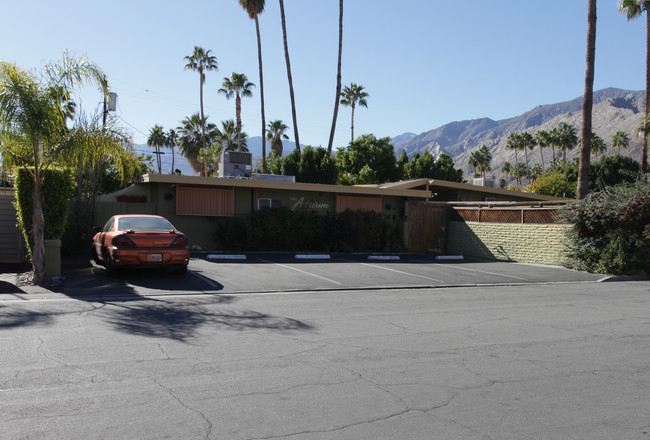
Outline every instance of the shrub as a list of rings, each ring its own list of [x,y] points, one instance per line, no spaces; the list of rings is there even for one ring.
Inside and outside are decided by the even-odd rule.
[[[41,170],[42,181],[41,186],[41,195],[43,202],[44,228],[44,239],[51,239],[62,238],[69,212],[69,200],[73,194],[75,184],[71,170],[65,169],[50,169]],[[17,212],[18,224],[22,231],[30,257],[32,254],[33,244],[32,221],[34,204],[33,200],[34,186],[33,169],[19,168],[15,178],[16,191],[15,195],[16,199],[14,205]]]
[[[633,183],[639,178],[641,166],[639,162],[628,156],[623,156],[618,154],[613,156],[604,156],[597,162],[591,165],[590,176],[590,188],[597,188],[601,189],[609,186],[613,186],[622,183]]]
[[[647,231],[650,227],[650,183],[640,180],[632,184],[623,184],[607,188],[573,204],[560,215],[560,219],[573,224],[570,236],[567,267],[594,272],[620,274],[643,271],[650,272],[650,237]]]
[[[565,175],[560,169],[546,171],[538,177],[532,184],[528,186],[528,191],[544,195],[560,197],[573,198],[575,197],[576,185],[574,182],[568,180]]]
[[[219,249],[237,251],[288,251],[323,252],[389,252],[401,250],[402,246],[399,230],[392,228],[383,219],[381,215],[370,211],[346,211],[335,216],[322,216],[306,212],[295,212],[285,208],[279,209],[266,209],[254,212],[248,217],[239,216],[226,219],[218,219],[215,241]]]

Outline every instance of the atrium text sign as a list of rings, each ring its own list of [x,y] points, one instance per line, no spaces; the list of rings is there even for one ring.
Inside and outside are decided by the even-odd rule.
[[[310,209],[315,210],[319,209],[326,210],[330,209],[330,203],[306,198],[304,197],[290,197],[289,201],[290,203],[290,208],[292,211],[304,209]]]

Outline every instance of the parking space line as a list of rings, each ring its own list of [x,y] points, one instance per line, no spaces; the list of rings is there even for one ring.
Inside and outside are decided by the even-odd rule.
[[[508,275],[500,273],[485,271],[454,265],[453,267],[456,269],[469,271],[486,274],[500,276],[515,279],[522,281],[529,281],[528,279],[515,276],[511,275]]]
[[[338,285],[341,285],[341,283],[331,279],[318,275],[308,272],[286,265],[267,260],[261,259],[257,259],[260,261],[273,264],[289,269],[311,276],[325,280]]]
[[[432,281],[443,283],[444,281],[442,280],[424,276],[416,274],[406,272],[394,269],[381,266],[367,263],[360,263],[360,264],[381,269],[398,273],[411,276],[429,280]],[[354,261],[352,260],[345,260],[348,261]]]

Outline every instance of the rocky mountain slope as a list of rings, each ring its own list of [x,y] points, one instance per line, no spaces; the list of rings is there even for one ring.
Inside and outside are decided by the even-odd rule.
[[[442,153],[452,156],[457,167],[464,170],[467,178],[471,177],[472,170],[467,165],[468,158],[473,150],[484,144],[488,146],[493,155],[492,166],[492,174],[497,178],[501,177],[500,168],[506,160],[514,164],[514,152],[505,149],[506,139],[511,132],[529,131],[533,135],[541,129],[549,130],[563,122],[568,122],[576,128],[576,133],[580,136],[582,120],[582,96],[570,101],[555,104],[541,105],[517,117],[496,121],[486,118],[450,123],[413,137],[405,136],[406,141],[401,142],[400,137],[392,138],[397,156],[404,150],[411,158],[414,153],[422,154],[427,151],[436,156]],[[640,161],[641,139],[635,136],[635,130],[642,118],[644,91],[633,91],[611,88],[595,91],[592,118],[593,129],[609,146],[612,136],[619,130],[625,131],[631,138],[630,147],[622,152]],[[529,157],[530,164],[543,162],[538,147]],[[579,155],[579,145],[567,154],[568,160]],[[551,153],[550,148],[543,151],[544,160],[547,164]],[[606,154],[617,153],[610,148]]]

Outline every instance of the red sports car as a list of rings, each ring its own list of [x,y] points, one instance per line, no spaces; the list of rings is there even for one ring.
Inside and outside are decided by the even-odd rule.
[[[187,237],[163,217],[154,215],[115,215],[109,219],[103,228],[94,236],[91,251],[94,261],[105,266],[109,274],[115,274],[123,267],[152,267],[165,266],[174,267],[178,273],[184,274],[187,270],[190,256]]]

